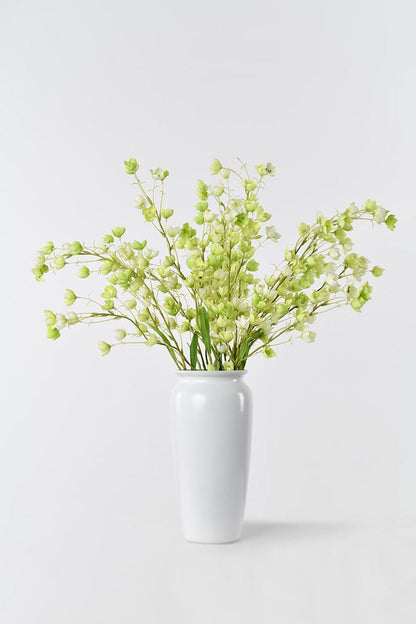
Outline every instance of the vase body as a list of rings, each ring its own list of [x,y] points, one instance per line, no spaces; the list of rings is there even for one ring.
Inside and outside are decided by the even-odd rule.
[[[171,425],[174,461],[179,495],[183,533],[187,540],[202,543],[225,543],[235,541],[240,537],[242,529],[250,459],[252,416],[252,394],[243,379],[245,371],[180,371],[178,382],[172,391],[171,404]]]

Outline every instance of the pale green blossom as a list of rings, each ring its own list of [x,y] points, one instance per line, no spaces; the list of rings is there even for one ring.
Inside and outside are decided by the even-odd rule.
[[[72,325],[114,320],[129,325],[130,331],[119,329],[114,330],[115,345],[100,340],[99,347],[104,356],[125,341],[164,346],[179,369],[230,370],[245,368],[248,358],[261,352],[267,358],[274,357],[281,344],[297,337],[312,343],[316,334],[309,328],[319,314],[346,305],[359,312],[371,298],[372,286],[364,279],[381,276],[384,270],[353,250],[354,228],[363,220],[395,230],[397,218],[373,200],[367,200],[361,207],[354,203],[330,217],[320,213],[312,224],[300,223],[298,239],[284,251],[264,277],[259,274],[261,247],[281,239],[276,226],[268,223],[272,217],[261,204],[260,193],[268,177],[274,175],[275,167],[270,163],[257,165],[253,173],[244,163],[238,170],[215,159],[210,167],[215,180],[211,186],[201,179],[197,181],[194,214],[183,224],[175,223],[174,209],[164,206],[165,188],[168,170],[160,167],[150,172],[150,186],[138,175],[139,164],[133,157],[123,164],[137,189],[135,205],[140,211],[141,223],[137,230],[138,240],[125,240],[125,227],[118,226],[91,245],[76,241],[59,246],[49,241],[39,250],[32,272],[36,280],[42,281],[47,273],[74,266],[80,278],[91,278],[82,284],[84,293],[66,289],[65,305],[85,304],[85,308],[64,314],[45,311],[48,338],[56,341],[61,331]],[[149,246],[146,230],[153,229],[163,244],[163,250]],[[89,291],[95,276],[103,283],[99,296]]]

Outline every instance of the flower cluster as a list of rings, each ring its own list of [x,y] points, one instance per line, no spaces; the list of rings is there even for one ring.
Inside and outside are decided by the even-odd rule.
[[[280,236],[260,202],[259,195],[267,178],[275,174],[275,167],[270,163],[257,165],[251,174],[244,163],[237,169],[225,166],[216,158],[210,167],[215,180],[210,184],[198,179],[196,191],[197,200],[193,223],[172,224],[173,209],[165,206],[165,182],[170,172],[162,168],[149,171],[153,183],[147,187],[138,173],[139,166],[135,158],[125,161],[125,171],[132,177],[138,190],[135,205],[145,221],[151,223],[163,241],[164,251],[152,249],[145,240],[125,240],[125,227],[116,227],[96,244],[89,245],[76,241],[57,247],[50,241],[39,251],[33,272],[37,280],[43,280],[45,274],[76,263],[79,279],[87,279],[98,274],[104,278],[105,284],[99,298],[95,299],[67,290],[65,296],[66,307],[85,302],[84,311],[60,313],[45,311],[48,338],[56,340],[63,328],[78,323],[92,323],[110,319],[124,325],[114,330],[114,342],[99,341],[100,351],[106,356],[117,344],[143,343],[148,346],[161,345],[166,349],[179,369],[218,370],[244,369],[248,358],[261,352],[268,358],[273,357],[277,346],[296,337],[312,343],[316,335],[311,327],[318,314],[345,305],[358,312],[370,298],[372,290],[366,276],[382,276],[382,269],[354,251],[350,233],[358,221],[384,224],[393,231],[397,218],[371,199],[359,207],[352,203],[346,210],[328,218],[321,213],[311,225],[300,223],[297,243],[284,251],[284,260],[268,275],[259,278],[256,254],[265,242],[278,243]]]

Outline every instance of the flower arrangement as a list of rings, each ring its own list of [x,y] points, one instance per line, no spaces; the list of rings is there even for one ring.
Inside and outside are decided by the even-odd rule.
[[[300,223],[298,237],[293,247],[285,249],[283,262],[263,277],[258,277],[257,250],[266,243],[277,243],[280,237],[274,225],[266,225],[272,217],[260,204],[259,195],[267,178],[275,174],[275,167],[270,163],[257,165],[253,174],[243,162],[235,169],[223,166],[217,158],[210,167],[216,181],[210,185],[198,179],[196,211],[192,224],[172,225],[173,209],[165,206],[165,182],[170,172],[161,168],[150,170],[152,185],[146,185],[139,173],[139,165],[134,157],[123,163],[139,192],[134,204],[145,220],[155,228],[164,245],[164,252],[152,249],[145,240],[125,241],[125,227],[116,227],[98,242],[89,245],[76,241],[57,247],[50,241],[39,251],[33,273],[36,279],[42,281],[46,273],[76,264],[81,280],[101,275],[107,282],[98,301],[66,289],[65,306],[85,303],[84,311],[45,312],[48,338],[56,341],[62,329],[76,324],[115,321],[121,325],[114,331],[114,344],[100,340],[99,347],[104,356],[119,344],[134,343],[165,347],[179,370],[225,370],[244,369],[248,358],[261,352],[267,359],[276,355],[275,347],[299,337],[310,343],[316,337],[310,326],[320,314],[347,304],[358,312],[370,298],[373,286],[363,279],[366,275],[381,276],[383,269],[354,252],[350,233],[357,222],[364,221],[384,225],[394,231],[397,218],[374,201],[368,199],[362,207],[352,204],[344,211],[328,218],[320,213],[312,224]]]

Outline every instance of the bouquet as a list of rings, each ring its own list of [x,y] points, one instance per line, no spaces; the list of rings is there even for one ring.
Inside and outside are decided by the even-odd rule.
[[[313,224],[299,224],[297,241],[284,251],[282,261],[265,275],[259,276],[258,250],[264,245],[279,243],[280,235],[260,201],[260,194],[268,178],[275,174],[275,167],[270,163],[257,165],[251,173],[242,161],[235,169],[224,165],[216,158],[210,167],[214,180],[211,184],[198,179],[196,190],[197,200],[193,219],[180,225],[174,224],[174,210],[165,204],[165,187],[169,172],[161,167],[150,171],[150,184],[142,178],[136,158],[131,158],[123,163],[138,192],[135,205],[143,220],[152,225],[160,237],[161,249],[152,249],[141,234],[131,240],[127,240],[125,227],[118,226],[93,244],[75,241],[58,246],[49,240],[39,252],[32,271],[37,281],[43,281],[46,275],[75,264],[80,280],[100,279],[104,283],[101,294],[95,298],[81,293],[83,288],[67,289],[65,295],[66,312],[45,311],[48,339],[57,340],[63,330],[74,325],[112,321],[116,326],[113,340],[99,341],[99,348],[104,356],[117,346],[131,343],[164,347],[179,370],[231,371],[245,369],[248,358],[258,354],[274,358],[278,346],[297,337],[312,343],[316,334],[311,328],[318,315],[346,305],[359,312],[371,297],[372,287],[367,278],[381,276],[384,270],[353,250],[351,234],[355,226],[364,221],[394,230],[397,218],[374,200],[368,200],[360,207],[354,203],[330,217],[319,214]]]

